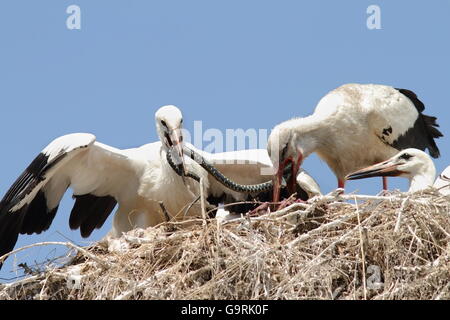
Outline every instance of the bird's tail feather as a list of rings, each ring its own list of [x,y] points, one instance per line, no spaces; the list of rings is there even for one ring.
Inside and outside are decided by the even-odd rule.
[[[435,138],[439,138],[443,136],[443,134],[438,130],[439,124],[436,122],[437,118],[435,117],[422,114],[424,121],[426,129],[429,135],[429,141],[430,143],[428,148],[431,156],[434,158],[438,158],[440,156],[440,152],[434,140]]]

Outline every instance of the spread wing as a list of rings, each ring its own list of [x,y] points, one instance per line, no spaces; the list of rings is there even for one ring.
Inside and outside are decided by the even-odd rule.
[[[118,202],[125,202],[130,200],[137,192],[139,181],[138,173],[144,164],[139,160],[129,156],[127,152],[119,150],[97,142],[94,135],[78,133],[60,137],[49,144],[31,163],[9,189],[0,203],[0,256],[12,250],[17,240],[19,234],[41,233],[49,228],[57,212],[59,204],[64,194],[69,187],[73,188],[75,203],[70,215],[69,224],[72,229],[80,228],[82,237],[88,237],[94,229],[101,227]]]

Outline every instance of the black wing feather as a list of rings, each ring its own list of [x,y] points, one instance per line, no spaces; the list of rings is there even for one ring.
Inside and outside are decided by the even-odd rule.
[[[14,183],[3,198],[2,203],[8,203],[12,207],[27,195],[22,193],[27,189],[30,189],[42,180],[41,175],[42,172],[46,166],[48,161],[48,156],[42,153],[40,153],[31,163],[19,177]]]
[[[27,208],[22,208],[22,209],[14,213],[14,215],[10,214],[4,215],[2,214],[0,221],[0,235],[1,239],[0,244],[0,257],[9,252],[13,250],[18,238],[19,233],[24,216]],[[3,261],[0,261],[0,270],[3,264]]]
[[[40,234],[42,232],[48,230],[57,212],[58,206],[51,211],[47,206],[47,200],[43,191],[39,191],[35,198],[33,200],[28,207],[25,213],[20,233],[30,235],[34,233]]]
[[[48,229],[56,213],[57,208],[50,211],[47,207],[45,196],[43,192],[39,191],[31,203],[13,211],[11,210],[35,189],[38,184],[44,180],[46,172],[64,158],[66,154],[62,152],[51,161],[49,163],[49,156],[41,152],[31,163],[13,184],[0,202],[0,256],[9,252],[13,249],[18,237],[19,233],[25,233],[30,234],[35,232],[39,233]]]
[[[86,194],[84,195],[77,195],[73,197],[77,200],[76,201],[71,213],[69,221],[69,225],[71,229],[76,229],[80,228],[81,236],[87,238],[95,228],[100,228],[103,224],[116,205],[117,202],[114,197],[108,196],[100,197],[90,194]]]
[[[441,155],[434,139],[444,136],[437,128],[440,126],[436,123],[437,118],[423,114],[425,107],[422,101],[419,100],[417,96],[412,90],[395,88],[401,93],[411,100],[418,111],[419,115],[414,124],[415,125],[402,135],[397,138],[393,143],[393,147],[399,150],[410,148],[416,148],[422,150],[428,149],[430,154],[433,158],[437,158]]]
[[[417,95],[412,91],[408,89],[395,88],[398,90],[398,91],[410,99],[413,103],[419,113],[423,112],[425,110],[425,106],[423,102],[422,101],[418,99]]]

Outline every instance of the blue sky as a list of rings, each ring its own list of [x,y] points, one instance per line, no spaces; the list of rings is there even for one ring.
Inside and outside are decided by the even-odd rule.
[[[0,5],[0,145],[2,149],[0,176],[0,192],[2,196],[31,160],[54,138],[71,132],[92,132],[102,142],[120,148],[129,148],[157,140],[153,114],[161,105],[174,104],[183,109],[185,128],[192,130],[194,120],[203,120],[203,128],[231,129],[242,128],[270,129],[278,123],[292,117],[309,115],[321,97],[341,84],[352,82],[386,84],[415,91],[426,105],[426,113],[437,116],[445,137],[438,141],[442,157],[435,161],[438,170],[444,169],[449,162],[448,97],[450,74],[449,56],[450,1],[364,0],[329,1],[197,0],[108,1],[104,0],[38,1],[3,0]],[[81,239],[79,232],[68,229],[68,218],[73,202],[68,192],[50,229],[41,235],[21,236],[16,247],[40,241],[64,241],[68,239],[82,245],[100,239],[111,227],[111,219],[88,239]],[[315,156],[306,159],[304,166],[316,179],[325,193],[337,187],[331,170]],[[20,253],[17,258],[30,264],[60,255],[64,249],[40,248]],[[81,30],[68,30],[66,26],[66,8],[73,3],[81,7]],[[374,194],[381,189],[381,179],[349,183],[346,190]],[[368,30],[366,8],[373,3],[381,7],[381,30]],[[0,278],[13,278],[11,257],[0,272]],[[402,179],[390,179],[390,187],[407,190],[407,182]]]

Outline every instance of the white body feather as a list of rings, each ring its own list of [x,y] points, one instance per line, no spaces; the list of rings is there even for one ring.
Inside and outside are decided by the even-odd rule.
[[[329,166],[339,179],[344,179],[345,175],[364,167],[388,159],[399,151],[387,143],[391,143],[413,126],[419,114],[411,100],[392,87],[381,85],[346,84],[330,92],[320,100],[312,115],[304,118],[295,118],[282,123],[275,127],[269,138],[269,150],[276,140],[282,140],[282,135],[292,135],[292,141],[296,141],[293,147],[301,150],[304,157],[316,152]],[[387,137],[382,135],[385,128],[392,128],[392,132]],[[277,153],[271,156],[276,157]]]
[[[439,175],[434,184],[433,187],[439,190],[441,194],[446,195],[450,195],[450,166],[449,166]]]

